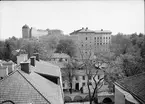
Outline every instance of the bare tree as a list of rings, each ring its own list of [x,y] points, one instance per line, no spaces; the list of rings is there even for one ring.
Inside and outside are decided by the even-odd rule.
[[[99,58],[95,58],[95,62],[93,62],[94,59],[91,48],[90,50],[87,50],[87,54],[84,54],[80,48],[79,47],[81,58],[82,63],[83,61],[84,68],[87,78],[87,86],[89,94],[89,100],[90,104],[92,104],[92,102],[96,102],[94,103],[98,104],[98,94],[99,90],[103,85],[103,83],[104,77],[101,78],[101,76],[97,81],[96,78],[97,76],[99,71],[101,70],[101,66],[104,62],[103,60],[99,60]],[[92,84],[93,92],[91,92],[90,83],[89,77],[93,77],[93,80],[95,84],[94,87]]]

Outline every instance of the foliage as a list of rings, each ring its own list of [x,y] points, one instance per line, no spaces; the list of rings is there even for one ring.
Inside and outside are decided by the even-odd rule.
[[[71,57],[75,56],[76,48],[74,41],[72,39],[66,38],[68,39],[62,39],[58,42],[60,43],[58,44],[55,52],[58,53],[65,53],[69,55]]]

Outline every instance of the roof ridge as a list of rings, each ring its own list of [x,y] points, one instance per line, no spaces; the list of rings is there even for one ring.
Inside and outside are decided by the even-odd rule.
[[[145,72],[144,72],[142,73],[141,73],[131,76],[120,79],[115,82],[117,82],[121,81],[121,80],[133,78],[139,76],[143,74],[145,74]]]
[[[37,89],[25,76],[18,70],[17,70],[24,79],[37,91],[49,104],[51,104],[45,96],[39,91]]]

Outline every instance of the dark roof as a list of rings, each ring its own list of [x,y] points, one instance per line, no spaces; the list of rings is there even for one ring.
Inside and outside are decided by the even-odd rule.
[[[141,73],[141,74],[136,75],[122,79],[117,81],[116,84],[120,84],[118,85],[122,87],[135,97],[142,102],[145,103],[145,73]]]
[[[60,85],[58,85],[47,79],[36,73],[35,74],[36,67],[30,66],[31,70],[31,73],[28,74],[21,70],[20,71],[20,67],[15,71],[7,77],[6,77],[0,81],[0,102],[7,100],[11,100],[17,104],[30,104],[28,103],[37,104],[58,104],[59,101],[59,104],[63,104],[63,98]],[[43,68],[42,66],[41,69]]]
[[[28,81],[26,79],[21,73],[21,72],[17,70],[6,78],[0,81],[0,102],[7,100],[10,100],[17,104],[32,104],[30,103],[35,104],[50,104],[50,102],[46,100],[44,96]]]
[[[93,33],[97,34],[104,33],[113,33],[111,31],[107,30],[102,30],[104,29],[93,31],[95,30],[91,30],[87,28],[84,29],[84,28],[77,30],[69,34],[71,35],[79,33]]]
[[[29,26],[25,24],[22,28],[29,28]]]

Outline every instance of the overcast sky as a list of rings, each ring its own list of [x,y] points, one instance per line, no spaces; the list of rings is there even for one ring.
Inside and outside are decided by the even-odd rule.
[[[75,30],[79,29],[83,27],[88,27],[89,29],[96,30],[105,29],[103,30],[108,30],[112,31],[112,34],[117,34],[115,33],[121,32],[127,34],[133,33],[135,32],[140,33],[140,32],[144,33],[144,1],[142,0],[130,0],[126,1],[124,0],[120,0],[116,1],[114,0],[106,1],[108,0],[104,0],[102,1],[30,1],[6,1],[0,2],[0,38],[3,39],[14,36],[20,38],[18,37],[22,37],[22,27],[25,23],[26,24],[30,27],[34,27],[40,29],[60,29],[66,34],[68,34]]]

